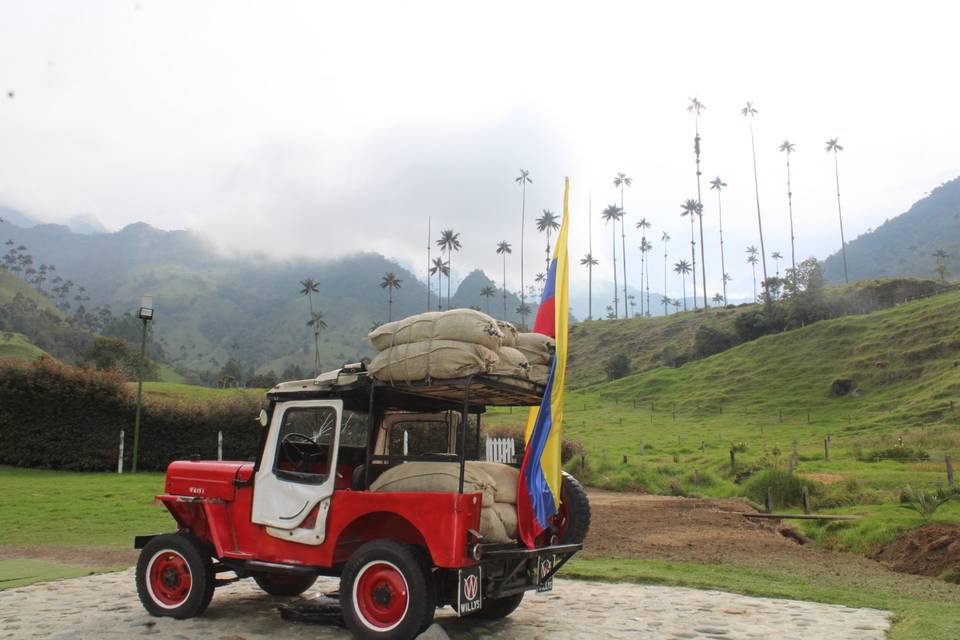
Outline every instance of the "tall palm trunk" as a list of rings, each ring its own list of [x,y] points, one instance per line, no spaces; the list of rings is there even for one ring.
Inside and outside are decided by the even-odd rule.
[[[843,222],[842,215],[838,165],[838,154],[836,150],[834,150],[836,184],[837,190],[838,214],[840,226],[841,240],[841,249],[844,271],[845,282],[849,283],[845,245]]]
[[[428,233],[427,256],[427,312],[429,312],[431,308],[431,289],[432,287],[430,279],[431,259],[431,246],[432,242],[431,233],[431,218],[428,216]]]
[[[521,308],[523,308],[525,301],[524,268],[524,246],[525,224],[525,186],[526,182],[525,181],[521,183],[522,185],[522,204],[521,227],[520,258],[520,268],[521,272],[520,276],[521,284],[520,292],[521,304]]]
[[[388,322],[392,322],[392,287],[388,287]]]
[[[683,303],[683,307],[684,311],[687,311],[686,297],[685,290],[685,272],[681,272],[682,286]]]
[[[447,301],[448,305],[446,309],[451,310],[451,277],[452,273],[451,268],[452,254],[452,250],[448,249],[447,272],[447,279],[448,283],[447,290]]]
[[[767,282],[766,254],[765,250],[762,226],[761,212],[759,199],[758,178],[756,158],[754,133],[753,124],[753,116],[750,116],[750,128],[753,169],[755,185],[755,193],[758,223],[758,227],[761,247],[761,254],[762,270],[764,282]]]
[[[667,249],[668,243],[665,239],[664,244],[664,292],[663,296],[664,312],[664,316],[668,315],[667,306],[668,273],[668,251]]]
[[[647,299],[646,304],[646,313],[648,317],[652,315],[651,310],[650,297],[649,274],[650,276],[649,257],[645,255],[644,259],[646,263],[646,295]]]
[[[616,220],[614,220],[612,227],[612,237],[613,259],[614,289],[614,295],[613,302],[615,320],[618,316],[619,308],[617,272],[616,249]]]
[[[693,289],[694,293],[693,300],[693,304],[695,311],[698,307],[696,291],[697,289],[696,280],[696,251],[695,247],[696,245],[695,241],[696,237],[695,224],[695,213],[690,213],[691,229],[691,253],[692,269]]]
[[[592,249],[592,192],[588,190],[588,253],[591,259],[588,265],[588,319],[592,321],[592,262],[593,258]]]
[[[754,298],[755,304],[757,301],[757,294],[756,271],[756,264],[752,264],[753,280],[753,286]]]
[[[640,279],[641,283],[640,292],[641,293],[640,298],[640,317],[643,317],[644,313],[643,281],[645,265],[644,254],[641,250],[641,270]]]
[[[722,223],[722,205],[720,191],[718,187],[718,212],[719,228],[720,246],[721,260],[723,304],[727,305],[727,292],[726,285],[727,279],[725,267],[724,249],[724,245]]]
[[[701,267],[701,274],[703,302],[704,310],[708,307],[706,282],[705,267],[705,248],[703,222],[703,212],[701,183],[700,156],[700,138],[698,128],[698,117],[695,113],[695,146],[696,168],[697,190],[697,201],[699,209],[697,213],[699,220],[700,241]],[[694,286],[694,297],[696,297],[696,286]],[[696,265],[694,263],[694,278]]]
[[[503,318],[506,322],[507,318],[507,299],[506,276],[506,252],[504,252],[503,257]]]
[[[792,207],[791,167],[790,162],[790,153],[787,152],[786,166],[787,172],[787,179],[788,211],[790,228],[791,242],[791,263],[793,271],[795,286],[797,274],[796,272],[795,249],[795,237]]]
[[[621,219],[622,245],[622,255],[623,283],[625,318],[629,318],[629,311],[628,306],[629,302],[628,295],[626,258],[625,241],[625,220],[624,197],[624,187],[621,183]]]

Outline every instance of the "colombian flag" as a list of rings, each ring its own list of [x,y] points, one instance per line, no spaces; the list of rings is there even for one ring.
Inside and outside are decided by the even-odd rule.
[[[535,538],[548,528],[550,518],[556,514],[559,506],[561,485],[561,453],[564,389],[568,332],[568,278],[569,266],[567,244],[569,221],[568,203],[569,181],[567,177],[564,189],[562,222],[533,330],[555,338],[556,350],[541,405],[530,409],[525,435],[526,446],[519,479],[517,506],[520,539],[530,548],[535,547]]]

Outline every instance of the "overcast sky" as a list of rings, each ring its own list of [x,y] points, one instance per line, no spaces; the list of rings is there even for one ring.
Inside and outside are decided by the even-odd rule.
[[[688,97],[698,95],[707,107],[701,119],[708,284],[711,294],[721,288],[716,200],[706,181],[719,174],[728,183],[722,210],[732,297],[748,297],[752,288],[743,248],[758,243],[748,123],[738,112],[747,99],[755,103],[760,200],[768,255],[777,248],[789,257],[784,158],[776,149],[785,136],[795,143],[793,184],[798,256],[824,257],[839,246],[832,158],[823,149],[827,137],[841,138],[840,169],[848,240],[904,210],[933,187],[960,174],[956,26],[960,20],[958,2],[811,2],[505,3],[221,2],[57,2],[0,0],[0,204],[51,222],[88,212],[112,230],[139,219],[162,228],[192,228],[214,237],[224,251],[260,250],[274,256],[333,256],[361,249],[379,251],[423,272],[427,219],[460,232],[464,250],[454,258],[455,277],[475,266],[500,274],[494,243],[505,238],[515,246],[509,286],[517,287],[521,193],[513,180],[523,166],[534,179],[527,192],[529,274],[542,264],[544,240],[531,223],[544,207],[560,212],[563,176],[572,178],[572,254],[579,258],[588,249],[588,193],[592,193],[594,252],[601,261],[599,276],[610,278],[610,230],[598,219],[601,208],[620,198],[610,182],[619,170],[634,178],[626,197],[630,278],[637,280],[639,236],[632,227],[642,215],[654,224],[653,289],[662,288],[662,231],[671,234],[670,263],[689,254],[689,226],[679,215],[682,200],[696,196]]]

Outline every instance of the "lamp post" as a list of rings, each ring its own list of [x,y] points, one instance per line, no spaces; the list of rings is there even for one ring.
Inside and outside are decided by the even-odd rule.
[[[145,295],[141,297],[140,304],[137,315],[143,321],[143,330],[140,359],[138,371],[138,384],[136,400],[136,407],[134,431],[133,456],[131,468],[132,472],[137,472],[137,466],[141,410],[142,386],[143,382],[145,359],[145,350],[148,332],[148,324],[153,318],[154,313],[153,302],[153,296]]]

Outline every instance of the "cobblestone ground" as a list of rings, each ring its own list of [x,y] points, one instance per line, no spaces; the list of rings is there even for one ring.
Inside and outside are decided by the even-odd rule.
[[[698,638],[855,640],[882,639],[889,626],[889,612],[795,601],[740,596],[720,592],[678,588],[557,580],[551,594],[529,594],[521,606],[510,618],[495,622],[457,620],[447,608],[438,611],[437,622],[455,639],[624,638],[680,640]],[[281,621],[276,606],[291,599],[272,598],[261,592],[250,579],[217,590],[210,608],[202,617],[183,621],[151,617],[144,612],[135,593],[133,570],[34,585],[0,592],[0,638],[49,638],[55,640],[117,640],[142,636],[162,640],[253,640],[259,638],[309,640],[347,639],[351,636],[341,628]],[[321,578],[308,595],[336,590],[337,581]]]

